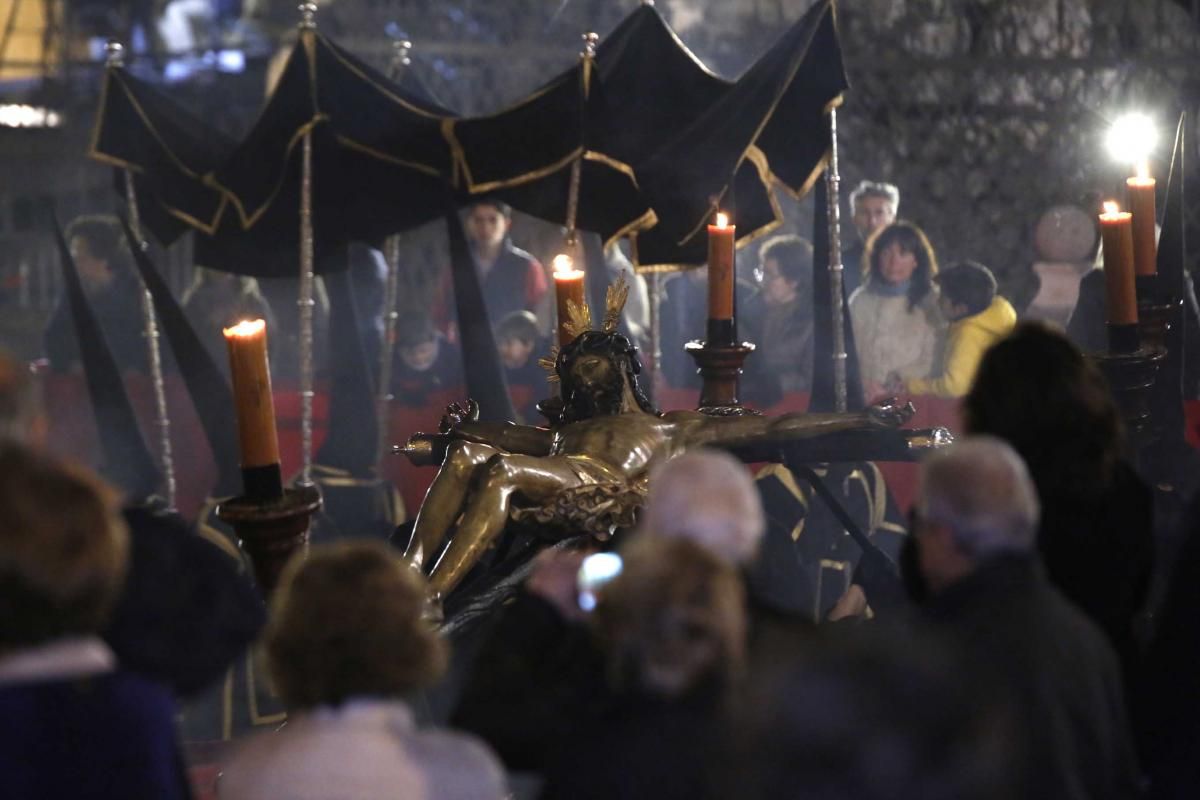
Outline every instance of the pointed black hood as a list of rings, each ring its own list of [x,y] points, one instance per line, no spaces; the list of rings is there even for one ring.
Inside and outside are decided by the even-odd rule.
[[[449,240],[454,296],[462,347],[463,367],[468,395],[479,403],[481,420],[498,422],[513,421],[516,417],[484,300],[480,281],[457,210],[450,204],[445,215]]]
[[[132,247],[134,260],[143,282],[151,295],[159,323],[167,338],[218,468],[217,484],[212,491],[213,496],[223,497],[239,494],[241,481],[234,415],[234,398],[229,384],[205,347],[168,287],[159,274],[147,253],[140,248]],[[128,242],[136,241],[126,219],[121,217]]]
[[[324,279],[330,302],[329,334],[332,371],[331,378],[329,421],[327,435],[315,458],[317,464],[349,472],[352,477],[365,479],[374,478],[378,432],[374,387],[360,333],[358,314],[348,270],[326,272]]]
[[[133,502],[140,502],[154,494],[161,482],[161,473],[144,439],[111,350],[84,291],[77,267],[71,254],[56,216],[54,222],[56,241],[60,251],[68,301],[78,340],[86,381],[93,406],[102,453],[104,475],[123,490]]]

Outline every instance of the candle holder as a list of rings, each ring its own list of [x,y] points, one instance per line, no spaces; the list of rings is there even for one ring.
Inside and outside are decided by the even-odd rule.
[[[1141,341],[1138,323],[1124,324],[1106,323],[1108,354],[1121,354],[1126,355],[1138,352],[1141,347]]]
[[[307,547],[311,516],[320,509],[322,502],[318,489],[313,484],[303,484],[283,491],[282,495],[274,499],[262,499],[246,495],[235,497],[220,504],[216,511],[218,518],[232,526],[252,563],[256,580],[262,593],[268,596],[277,583],[283,567],[296,552]]]
[[[1105,376],[1109,384],[1130,439],[1135,445],[1142,446],[1153,440],[1154,434],[1152,407],[1153,394],[1157,373],[1165,356],[1165,350],[1142,347],[1132,352],[1115,352],[1092,354],[1088,356]]]
[[[1142,345],[1149,349],[1167,349],[1167,335],[1171,328],[1173,315],[1178,312],[1183,300],[1165,295],[1161,283],[1157,275],[1137,276],[1138,316],[1138,327]]]
[[[718,416],[756,415],[762,413],[741,405],[739,397],[739,379],[745,359],[755,350],[755,345],[747,342],[722,344],[705,341],[695,340],[685,344],[685,351],[694,358],[703,380],[698,409],[701,413]]]

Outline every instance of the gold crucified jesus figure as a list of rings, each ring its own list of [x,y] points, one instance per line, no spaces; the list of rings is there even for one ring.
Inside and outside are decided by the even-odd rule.
[[[711,416],[692,411],[658,412],[638,387],[640,364],[635,346],[615,329],[621,296],[618,288],[616,301],[611,299],[603,330],[584,330],[552,360],[561,387],[562,410],[551,428],[477,422],[475,410],[452,405],[443,419],[442,434],[451,439],[445,459],[421,506],[405,556],[415,568],[427,571],[435,600],[452,591],[506,527],[515,500],[524,504],[548,504],[563,493],[595,486],[629,486],[644,478],[653,466],[698,446],[728,446],[808,438],[845,430],[900,427],[911,415],[911,407],[875,406],[858,413],[790,414],[777,417],[749,416]],[[410,441],[410,451],[419,450],[420,435]]]

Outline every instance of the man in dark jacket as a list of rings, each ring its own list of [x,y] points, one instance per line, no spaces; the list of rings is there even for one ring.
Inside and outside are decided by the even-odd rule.
[[[105,216],[86,216],[75,219],[65,232],[67,240],[95,314],[119,368],[147,371],[147,347],[145,343],[140,300],[143,289],[132,268],[127,244],[118,220]],[[54,371],[66,372],[79,363],[79,348],[69,305],[64,294],[50,319],[44,335],[46,353]]]
[[[529,253],[515,246],[510,235],[512,224],[512,209],[506,204],[494,199],[481,199],[468,206],[464,220],[464,228],[480,280],[489,320],[493,327],[514,311],[526,310],[536,314],[540,313],[549,288],[546,272],[540,262]],[[435,318],[440,323],[448,323],[454,316],[453,292],[450,271],[446,269],[435,306]],[[456,339],[455,326],[450,324],[450,339]]]
[[[1025,738],[1027,769],[1023,796],[1092,799],[1137,797],[1139,778],[1129,733],[1118,662],[1103,633],[1049,583],[1034,553],[1039,510],[1036,492],[1023,461],[1006,443],[990,437],[973,437],[924,461],[913,536],[920,573],[931,594],[921,616],[960,647],[972,671],[1007,694]]]

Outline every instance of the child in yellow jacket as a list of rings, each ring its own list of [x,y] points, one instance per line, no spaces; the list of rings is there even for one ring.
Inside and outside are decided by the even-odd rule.
[[[943,356],[929,377],[924,379],[910,379],[901,385],[909,394],[960,397],[967,393],[985,351],[1014,328],[1018,316],[1009,302],[996,294],[997,283],[993,274],[986,266],[968,260],[943,271],[934,278],[940,289],[939,307],[949,323]]]

